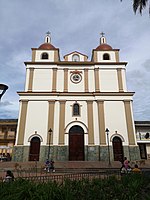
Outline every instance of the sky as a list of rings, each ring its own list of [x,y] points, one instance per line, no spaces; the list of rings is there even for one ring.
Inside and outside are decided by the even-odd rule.
[[[99,44],[100,32],[104,32],[108,44],[112,46],[115,49],[120,49],[120,61],[128,62],[126,69],[127,83],[128,91],[135,92],[133,99],[133,104],[134,120],[143,121],[150,121],[150,18],[148,12],[148,6],[143,12],[142,16],[138,13],[135,15],[132,9],[132,0],[112,0],[42,0],[0,0],[0,83],[8,85],[9,88],[1,99],[0,106],[0,119],[13,119],[18,118],[19,108],[19,97],[16,91],[24,91],[24,88],[26,71],[24,63],[26,61],[31,61],[31,48],[38,48],[43,42],[47,31],[51,32],[52,43],[55,47],[60,49],[61,60],[63,60],[63,56],[73,51],[78,51],[87,55],[91,60],[92,49],[95,49]]]

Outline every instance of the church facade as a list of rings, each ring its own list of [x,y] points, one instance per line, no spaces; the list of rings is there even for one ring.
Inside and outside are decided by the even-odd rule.
[[[32,48],[32,62],[25,62],[26,70],[26,75],[25,90],[18,93],[20,97],[20,110],[19,114],[16,141],[13,154],[13,161],[45,161],[46,158],[52,158],[56,161],[66,161],[70,160],[79,161],[106,161],[109,159],[112,161],[117,160],[122,161],[124,156],[131,160],[140,159],[139,148],[136,141],[132,105],[133,92],[128,92],[126,84],[126,62],[120,62],[119,57],[119,49],[114,49],[106,43],[106,39],[103,34],[100,39],[100,44],[92,52],[91,60],[89,61],[87,56],[79,52],[75,51],[65,55],[63,61],[60,60],[59,49],[54,47],[51,43],[51,38],[48,33],[45,38],[45,42],[37,48]]]

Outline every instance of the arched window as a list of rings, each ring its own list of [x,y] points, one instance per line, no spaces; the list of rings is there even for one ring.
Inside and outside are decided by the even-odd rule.
[[[109,54],[105,53],[104,55],[103,53],[103,60],[110,60],[110,58]]]
[[[76,116],[80,115],[80,107],[78,103],[75,103],[73,106],[73,115]]]
[[[75,54],[72,56],[72,61],[76,61],[74,62],[80,61],[80,59],[79,55]]]
[[[42,54],[41,58],[44,59],[48,59],[48,54],[46,53],[42,53]]]

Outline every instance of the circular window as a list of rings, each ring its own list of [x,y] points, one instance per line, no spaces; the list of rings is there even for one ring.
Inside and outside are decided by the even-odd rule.
[[[82,76],[79,74],[72,74],[71,77],[71,81],[74,83],[78,83],[82,80]]]

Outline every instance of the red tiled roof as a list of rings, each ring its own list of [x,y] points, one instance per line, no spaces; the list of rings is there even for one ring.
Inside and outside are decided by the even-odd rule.
[[[100,44],[95,50],[99,51],[100,50],[104,51],[107,50],[112,50],[112,47],[110,45],[106,44]]]
[[[44,43],[40,45],[38,49],[45,50],[55,50],[56,49],[52,44],[48,43]]]

